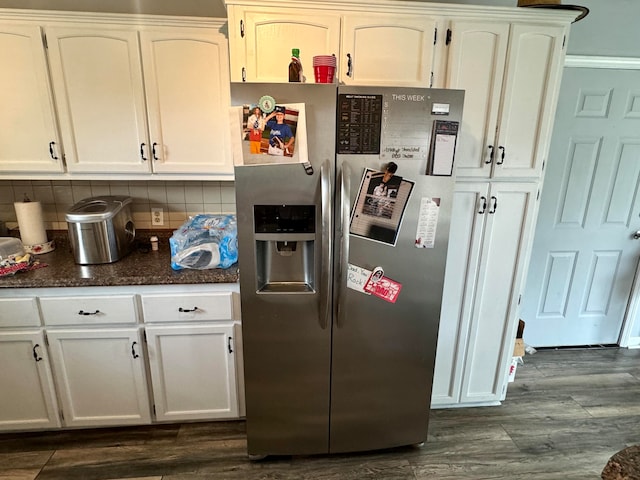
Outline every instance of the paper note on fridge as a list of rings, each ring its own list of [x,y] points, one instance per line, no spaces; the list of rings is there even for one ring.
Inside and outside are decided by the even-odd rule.
[[[433,129],[432,150],[432,158],[430,174],[438,176],[451,176],[453,173],[454,157],[459,123],[450,121],[435,121]]]
[[[372,273],[371,271],[355,265],[350,264],[348,265],[347,280],[347,287],[365,294],[370,294],[367,292],[365,292],[364,287],[370,277]]]

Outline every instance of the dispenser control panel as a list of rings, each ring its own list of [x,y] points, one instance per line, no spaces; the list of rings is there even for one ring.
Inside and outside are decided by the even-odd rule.
[[[315,233],[315,205],[254,205],[254,211],[255,233],[277,233],[281,234],[300,233]]]

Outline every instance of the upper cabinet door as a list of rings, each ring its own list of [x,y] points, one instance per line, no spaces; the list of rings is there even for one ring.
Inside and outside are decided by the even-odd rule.
[[[238,55],[241,60],[232,62],[232,80],[254,82],[288,82],[288,66],[293,48],[299,48],[306,83],[314,83],[313,64],[313,56],[339,54],[340,31],[340,16],[306,10],[302,13],[268,13],[262,10],[244,10],[244,18],[237,18],[238,25],[230,25],[229,29],[241,29],[239,45],[232,45],[232,55]],[[231,38],[239,38],[230,33]]]
[[[496,151],[495,140],[501,96],[501,91],[510,25],[491,22],[475,22],[455,21],[450,25],[452,30],[447,75],[447,88],[465,90],[462,126],[456,148],[457,175],[463,177],[490,177]]]
[[[562,66],[563,35],[565,31],[563,27],[516,24],[512,26],[504,85],[503,102],[498,137],[494,177],[540,177],[547,154],[554,118]]]
[[[426,87],[430,87],[434,52],[434,43],[436,23],[434,19],[413,15],[381,15],[374,14],[362,15],[348,14],[343,17],[341,58],[339,64],[339,80],[347,85],[384,85]]]
[[[453,22],[447,86],[465,90],[465,102],[461,132],[456,151],[457,176],[461,177],[488,178],[537,179],[541,176],[552,128],[562,63],[562,48],[564,27],[473,22]]]
[[[50,66],[65,147],[67,167],[70,172],[103,172],[107,173],[124,172],[150,172],[149,162],[150,150],[147,139],[145,106],[141,64],[136,30],[95,25],[90,28],[55,27],[46,30],[49,48]]]
[[[209,29],[171,28],[140,31],[141,48],[143,61],[151,146],[150,155],[155,173],[234,173],[231,159],[228,123],[229,91],[228,48],[226,38],[221,34]]]
[[[61,172],[64,166],[61,147],[58,137],[41,32],[38,26],[3,24],[0,28],[0,97],[2,105],[0,109],[0,172]]]

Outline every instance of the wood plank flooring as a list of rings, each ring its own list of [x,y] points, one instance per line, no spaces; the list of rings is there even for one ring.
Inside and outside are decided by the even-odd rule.
[[[198,423],[121,428],[29,433],[0,434],[0,480],[107,480],[120,479],[155,480],[255,479],[268,480],[310,479],[319,480],[424,480],[506,479],[513,480],[598,479],[609,457],[627,446],[640,443],[640,350],[609,348],[581,350],[549,350],[525,357],[525,364],[518,367],[516,381],[509,386],[507,399],[502,406],[492,407],[432,410],[428,442],[423,446],[347,455],[268,458],[260,462],[249,462],[247,454],[244,421]]]

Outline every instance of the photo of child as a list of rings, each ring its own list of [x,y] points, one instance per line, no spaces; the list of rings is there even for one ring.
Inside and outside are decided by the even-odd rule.
[[[299,114],[298,110],[282,105],[277,105],[271,113],[266,114],[256,105],[246,105],[243,110],[244,116],[243,124],[244,140],[249,142],[250,146],[249,153],[253,155],[262,154],[277,156],[293,157],[295,152],[296,134]]]

